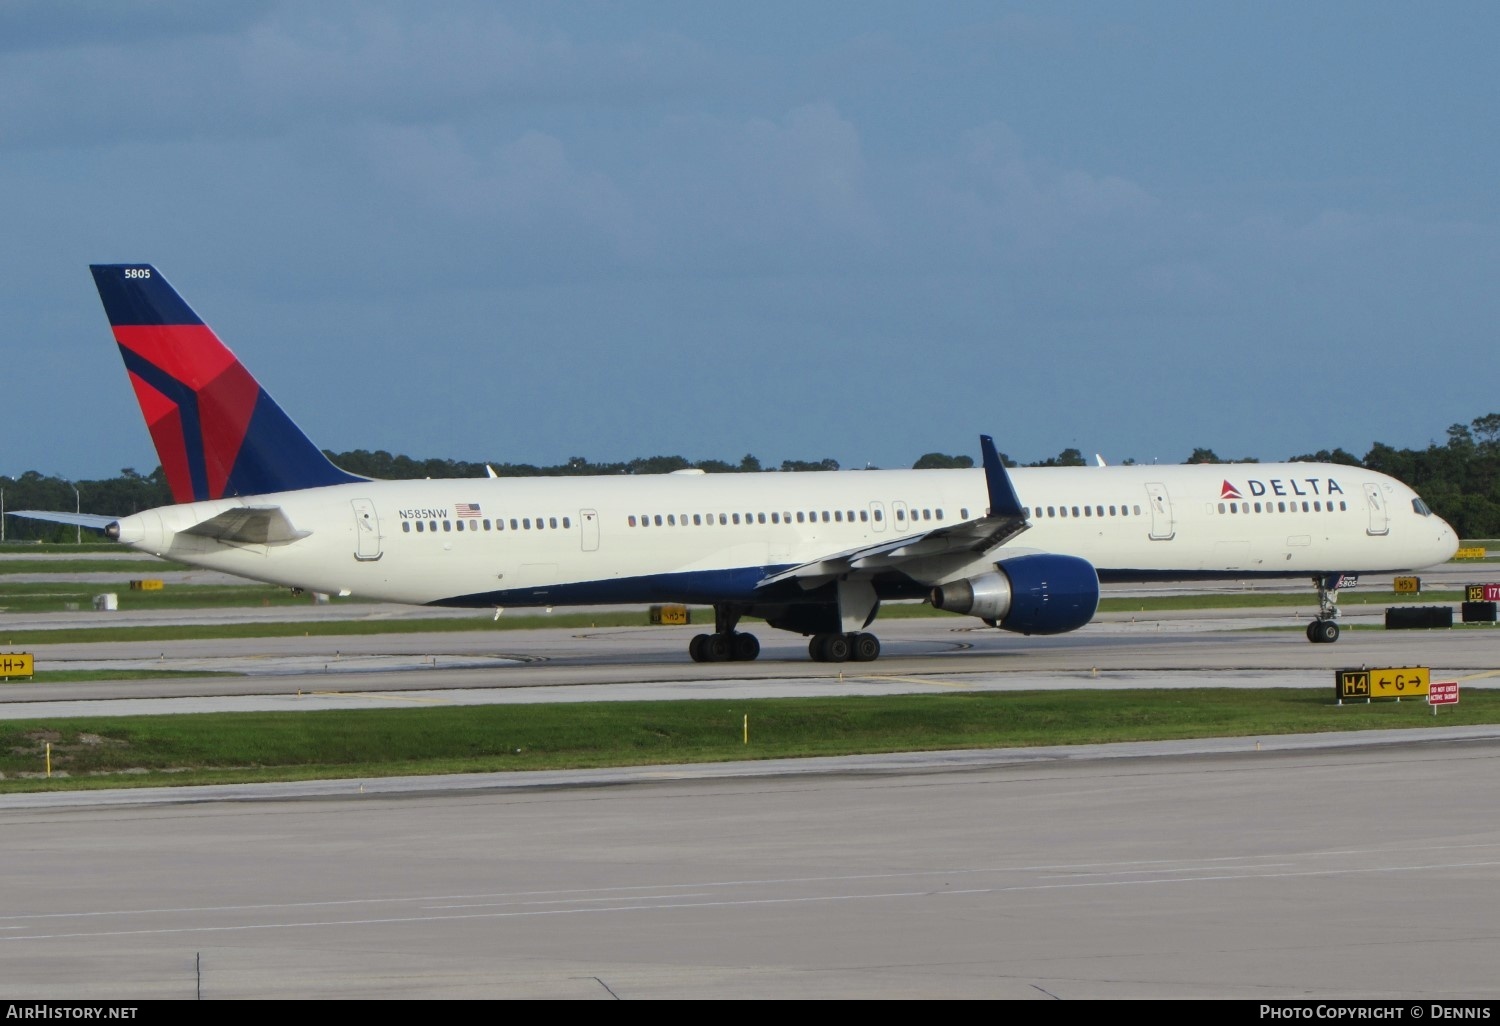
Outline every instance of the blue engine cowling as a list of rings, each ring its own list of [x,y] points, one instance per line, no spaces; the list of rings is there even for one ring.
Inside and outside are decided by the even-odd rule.
[[[1082,558],[1062,554],[1037,553],[1016,556],[996,562],[996,571],[932,588],[930,599],[933,607],[979,617],[992,626],[1026,635],[1066,633],[1086,625],[1096,613],[1100,593],[1097,573],[1092,565]]]

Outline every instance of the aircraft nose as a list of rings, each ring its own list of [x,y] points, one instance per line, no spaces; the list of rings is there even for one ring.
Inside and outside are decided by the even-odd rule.
[[[1440,528],[1438,535],[1437,547],[1439,555],[1435,562],[1446,562],[1452,559],[1459,547],[1460,540],[1455,530],[1445,521],[1439,518]]]

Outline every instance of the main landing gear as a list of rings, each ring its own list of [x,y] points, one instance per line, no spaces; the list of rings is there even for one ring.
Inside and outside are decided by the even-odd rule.
[[[726,633],[716,632],[712,634],[699,634],[692,639],[689,646],[689,653],[694,662],[751,661],[758,657],[760,650],[759,640],[753,634],[737,632]]]
[[[689,644],[689,654],[694,662],[751,661],[757,658],[760,652],[760,644],[755,635],[734,631],[742,612],[727,606],[715,605],[716,628],[714,633],[696,635]]]
[[[1309,641],[1315,643],[1332,643],[1337,641],[1340,635],[1340,629],[1337,619],[1339,612],[1337,605],[1338,588],[1343,576],[1337,573],[1313,578],[1319,597],[1319,617],[1307,626],[1306,635]]]
[[[811,637],[808,653],[814,662],[843,662],[847,661],[866,662],[876,660],[880,653],[880,642],[874,634],[862,632],[818,634]]]

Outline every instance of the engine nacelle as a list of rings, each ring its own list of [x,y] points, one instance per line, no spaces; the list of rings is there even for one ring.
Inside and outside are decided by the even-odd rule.
[[[929,601],[936,608],[979,617],[992,626],[1026,635],[1063,633],[1081,628],[1091,620],[1097,609],[1100,591],[1097,574],[1092,565],[1080,557],[1047,553],[1014,556],[996,563],[996,572],[933,587]]]

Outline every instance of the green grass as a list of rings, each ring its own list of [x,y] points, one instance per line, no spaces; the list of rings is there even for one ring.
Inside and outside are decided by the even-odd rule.
[[[119,609],[135,611],[182,609],[266,607],[311,607],[311,597],[294,595],[289,589],[264,584],[228,585],[204,585],[174,584],[155,591],[131,590],[128,581],[114,583],[48,582],[0,583],[0,610],[10,613],[56,612],[92,608],[93,596],[111,591],[117,595]]]
[[[120,573],[128,578],[154,578],[165,572],[190,570],[195,568],[182,564],[151,559],[127,558],[94,558],[62,559],[53,558],[44,560],[17,559],[13,560],[0,559],[0,576],[9,575],[71,574],[82,573]]]
[[[995,748],[1500,723],[1500,691],[1466,691],[1460,703],[1435,716],[1421,701],[1336,705],[1329,691],[1298,689],[1212,689],[946,693],[908,696],[675,702],[635,702],[60,719],[0,723],[0,792],[692,763],[967,748]],[[43,777],[49,741],[54,777]]]

